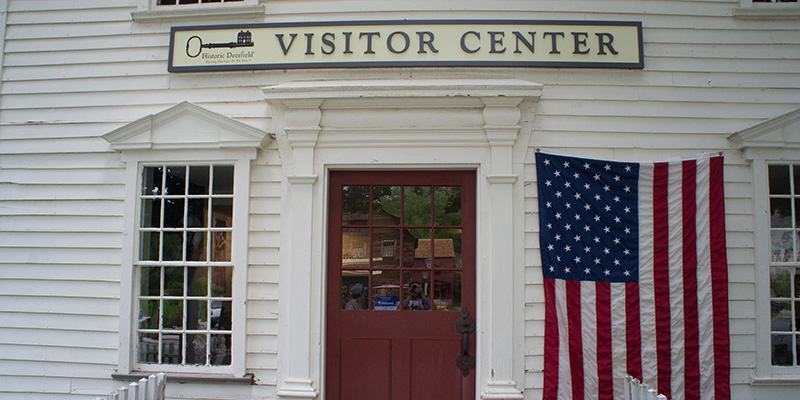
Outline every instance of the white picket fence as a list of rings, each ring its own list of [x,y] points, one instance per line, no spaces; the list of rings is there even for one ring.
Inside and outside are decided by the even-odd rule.
[[[164,373],[159,373],[129,384],[120,388],[108,396],[101,397],[97,397],[96,400],[165,400],[166,376]]]
[[[646,385],[630,375],[626,375],[625,394],[624,399],[629,400],[667,400],[666,396],[659,394],[653,389],[650,388]]]

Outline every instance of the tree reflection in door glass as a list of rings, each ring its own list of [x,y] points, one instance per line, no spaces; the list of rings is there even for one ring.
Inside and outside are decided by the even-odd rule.
[[[434,192],[434,205],[435,225],[440,226],[456,226],[461,225],[461,187],[435,187]]]
[[[401,212],[401,188],[398,186],[375,186],[373,189],[373,225],[399,225]]]
[[[342,225],[365,225],[369,223],[370,199],[370,186],[344,186],[342,196]]]
[[[404,190],[404,205],[403,216],[405,225],[420,225],[427,226],[431,225],[431,206],[430,187],[410,186],[406,186]]]

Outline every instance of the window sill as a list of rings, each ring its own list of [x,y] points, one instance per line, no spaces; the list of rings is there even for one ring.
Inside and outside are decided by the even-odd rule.
[[[141,22],[161,22],[169,20],[197,18],[243,17],[262,17],[266,14],[265,5],[241,6],[225,5],[223,6],[207,6],[199,7],[177,6],[164,9],[136,11],[131,12],[131,16],[134,21]]]
[[[254,384],[254,374],[247,374],[243,377],[237,377],[227,374],[203,374],[181,373],[175,373],[165,372],[167,378],[167,382],[188,383],[234,384],[250,385]],[[142,378],[146,378],[155,372],[132,372],[127,374],[117,373],[112,375],[112,379],[127,380],[134,381]]]
[[[775,20],[800,19],[800,7],[795,2],[784,6],[776,4],[771,5],[768,7],[738,7],[733,10],[733,15],[735,18],[748,19],[766,19]]]
[[[762,377],[754,376],[750,376],[750,386],[794,386],[800,384],[800,376],[796,375],[789,375],[785,376]]]

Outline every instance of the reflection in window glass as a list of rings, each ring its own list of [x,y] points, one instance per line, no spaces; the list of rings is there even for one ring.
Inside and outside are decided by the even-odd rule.
[[[369,228],[342,228],[342,268],[363,268],[369,266]]]
[[[210,166],[191,166],[189,169],[189,188],[188,193],[191,195],[205,195],[209,193]]]
[[[434,268],[461,268],[462,233],[461,229],[436,229],[434,232],[435,241],[434,252]]]
[[[403,298],[403,310],[416,311],[424,311],[431,310],[430,292],[430,272],[426,271],[403,271],[403,285],[404,289]]]
[[[771,258],[773,265],[770,269],[770,329],[772,333],[772,364],[780,366],[797,366],[798,350],[800,343],[796,341],[800,334],[800,272],[797,266],[797,245],[800,238],[800,217],[797,213],[797,208],[800,204],[800,196],[794,194],[798,192],[797,184],[800,179],[796,174],[800,169],[800,165],[770,165],[768,168]]]
[[[397,310],[420,311],[440,310],[459,311],[461,306],[461,282],[462,246],[462,187],[400,186],[343,186],[342,191],[342,271],[341,302],[343,310],[370,310],[382,311]],[[432,268],[437,268],[435,277]]]
[[[461,272],[456,271],[442,272],[438,271],[434,273],[434,284],[433,295],[435,310],[440,311],[460,311],[461,307]]]
[[[400,221],[401,205],[401,188],[398,186],[377,186],[373,188],[373,225],[399,225]]]
[[[768,169],[769,181],[769,194],[774,195],[778,194],[781,195],[787,195],[791,193],[790,188],[790,171],[788,165],[770,165]]]
[[[232,273],[231,254],[233,199],[233,166],[189,165],[143,166],[139,226],[139,257],[137,261],[138,296],[137,353],[139,363],[193,365],[229,365],[232,306]]]
[[[342,310],[369,310],[369,270],[342,270],[342,277],[341,295],[342,303]]]
[[[387,311],[399,310],[400,300],[400,272],[395,270],[378,270],[372,272],[372,301],[374,310]]]
[[[791,199],[787,198],[772,198],[770,201],[770,212],[771,228],[788,228],[792,227],[792,218]]]
[[[440,226],[456,226],[461,225],[461,187],[436,187],[434,190],[435,225]]]
[[[772,259],[773,262],[787,262],[793,260],[793,238],[792,231],[771,231]]]
[[[370,201],[370,186],[345,186],[343,190],[342,207],[343,225],[366,225],[369,223]]]
[[[400,229],[392,228],[374,228],[372,242],[372,266],[376,268],[396,268],[400,266]]]
[[[793,361],[792,346],[792,335],[782,335],[772,334],[772,365],[781,366],[791,366]]]
[[[404,224],[408,225],[431,226],[431,187],[406,186],[404,189],[404,199],[403,206]]]

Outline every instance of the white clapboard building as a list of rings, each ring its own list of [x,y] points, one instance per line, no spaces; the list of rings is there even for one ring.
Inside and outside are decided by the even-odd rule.
[[[796,399],[800,388],[800,3],[795,1],[719,0],[600,1],[176,0],[0,0],[0,377],[0,400],[94,399],[142,377],[165,371],[169,399],[499,399],[541,399],[545,394],[545,341],[547,305],[541,258],[536,159],[537,151],[623,162],[642,162],[711,153],[724,155],[724,216],[727,250],[729,373],[725,375],[732,399]],[[605,389],[590,376],[599,369],[585,356],[585,398],[622,398],[622,379]],[[684,360],[673,355],[671,398],[695,398],[680,374]],[[565,365],[555,376],[578,376]]]

